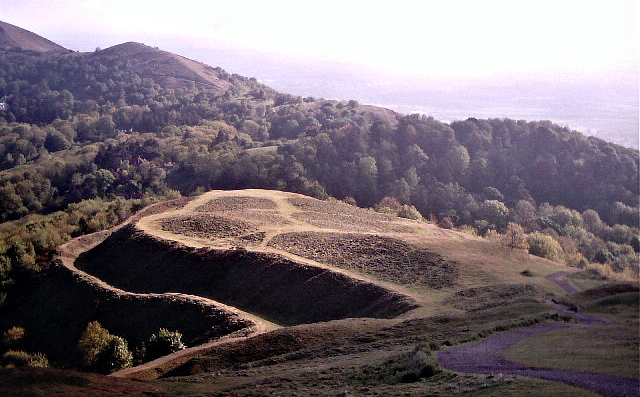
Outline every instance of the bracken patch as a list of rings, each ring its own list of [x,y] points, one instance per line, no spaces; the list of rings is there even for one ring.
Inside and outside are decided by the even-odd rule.
[[[404,284],[416,284],[433,288],[440,288],[452,285],[458,274],[456,263],[445,260],[439,255],[418,247],[393,238],[370,235],[358,234],[308,232],[306,233],[283,233],[270,240],[269,245],[309,259],[337,267],[372,275],[383,280]]]
[[[245,221],[209,214],[195,214],[193,215],[182,215],[163,218],[160,223],[163,230],[178,234],[194,237],[207,238],[220,238],[237,237],[257,231],[256,227]]]
[[[230,196],[226,197],[222,197],[211,200],[207,203],[195,209],[196,212],[205,212],[226,211],[242,209],[276,209],[276,204],[271,200],[263,198],[239,196]]]

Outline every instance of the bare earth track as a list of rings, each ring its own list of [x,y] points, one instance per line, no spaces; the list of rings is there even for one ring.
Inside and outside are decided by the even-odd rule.
[[[543,323],[528,327],[511,330],[490,337],[477,342],[454,347],[438,353],[438,360],[443,367],[453,371],[469,373],[490,374],[505,374],[526,376],[549,380],[557,381],[594,391],[606,397],[634,397],[640,395],[640,383],[638,379],[625,378],[611,375],[562,370],[556,369],[530,368],[504,359],[498,354],[523,340],[550,331],[568,327],[607,323],[609,319],[589,314],[575,313],[563,306],[554,302],[547,302],[566,315],[571,315],[581,322],[579,324],[555,322],[549,323]],[[577,288],[568,281],[561,278],[578,270],[565,270],[548,275],[547,278],[556,282],[568,293],[577,293]]]

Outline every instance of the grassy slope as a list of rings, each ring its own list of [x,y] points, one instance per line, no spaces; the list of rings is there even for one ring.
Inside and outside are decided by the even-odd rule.
[[[623,292],[604,297],[590,298],[580,294],[572,298],[572,302],[582,307],[584,311],[610,318],[613,323],[586,327],[575,327],[553,331],[524,341],[514,346],[504,354],[505,358],[528,365],[609,374],[634,378],[640,378],[639,346],[640,336],[638,305],[638,291],[633,292]]]

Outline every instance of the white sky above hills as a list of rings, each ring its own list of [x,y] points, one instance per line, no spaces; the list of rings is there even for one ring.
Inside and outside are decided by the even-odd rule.
[[[42,0],[0,1],[0,19],[32,31],[75,50],[89,51],[98,46],[106,47],[124,41],[139,41],[162,47],[161,41],[172,36],[180,36],[205,45],[276,54],[286,58],[341,62],[399,75],[434,78],[485,77],[497,74],[608,74],[621,71],[637,71],[639,53],[638,0],[534,0],[348,1],[340,0],[308,1],[293,0],[251,1],[230,1]]]

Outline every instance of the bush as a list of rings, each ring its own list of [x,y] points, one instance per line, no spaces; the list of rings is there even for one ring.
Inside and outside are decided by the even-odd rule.
[[[477,230],[473,227],[468,225],[464,225],[456,229],[458,230],[458,231],[466,234],[474,236],[478,236]]]
[[[438,365],[431,357],[431,353],[422,346],[416,346],[413,350],[399,355],[387,361],[383,364],[382,379],[384,383],[412,383],[424,378],[430,377],[441,371]]]
[[[125,368],[131,367],[133,362],[133,357],[130,351],[129,352],[127,341],[118,336],[112,336],[105,347],[97,354],[95,366],[99,372],[107,374]]]
[[[407,352],[396,355],[376,365],[365,365],[360,373],[355,374],[353,381],[366,385],[377,384],[413,383],[425,378],[428,378],[440,372],[440,368],[430,351],[428,346],[423,346],[419,345]],[[434,348],[438,348],[437,344],[433,344]]]
[[[3,354],[0,360],[3,367],[8,368],[24,367],[31,368],[42,368],[49,367],[49,362],[46,356],[40,353],[30,354],[24,351],[18,350],[9,350]]]
[[[422,216],[418,210],[412,205],[404,205],[397,211],[397,216],[400,217],[415,220],[421,220]]]
[[[442,228],[447,229],[453,229],[454,227],[454,225],[450,217],[445,217],[439,222],[439,226]]]
[[[568,266],[573,267],[582,268],[586,268],[589,263],[585,257],[581,254],[577,253],[572,255],[567,256],[566,260],[565,261]]]
[[[34,353],[36,354],[31,354],[31,357],[28,363],[28,367],[31,368],[48,368],[50,365],[48,359],[44,354],[40,353]]]
[[[563,259],[563,250],[558,242],[550,236],[537,232],[527,235],[527,241],[529,245],[529,253],[533,255],[556,261]]]
[[[400,210],[402,206],[395,197],[385,196],[379,203],[374,206],[374,209],[378,212],[394,214]]]
[[[4,332],[3,337],[2,344],[3,342],[4,347],[8,348],[12,347],[16,345],[21,341],[24,336],[24,332],[25,332],[24,328],[15,326]]]
[[[175,352],[186,348],[181,339],[182,335],[177,331],[171,332],[164,328],[161,328],[157,335],[153,333],[148,342],[146,349],[146,359],[149,361]]]
[[[80,357],[80,364],[82,368],[103,373],[109,373],[124,368],[131,367],[134,358],[128,348],[127,342],[122,338],[118,336],[114,336],[101,326],[96,320],[88,324],[77,345],[77,349]]]

